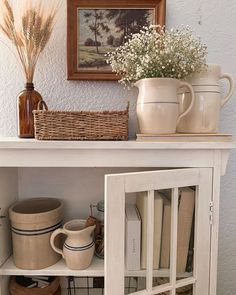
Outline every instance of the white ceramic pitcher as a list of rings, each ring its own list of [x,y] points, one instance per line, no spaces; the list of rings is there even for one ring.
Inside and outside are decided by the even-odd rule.
[[[59,253],[65,259],[67,267],[74,270],[82,270],[88,268],[91,263],[94,254],[95,246],[93,235],[94,230],[96,225],[85,227],[86,220],[76,220],[78,219],[67,222],[61,230],[61,228],[54,231],[51,237],[50,241],[51,245],[55,252]],[[62,234],[67,236],[63,246],[63,250],[56,247],[54,241],[57,235]]]
[[[209,64],[207,68],[203,71],[199,73],[196,73],[188,78],[188,82],[192,84],[195,94],[195,101],[193,107],[187,115],[179,121],[177,128],[177,132],[188,133],[217,133],[219,126],[220,111],[222,107],[226,104],[232,95],[234,90],[234,81],[231,75],[227,74],[222,74],[220,65]],[[186,88],[179,91],[180,106],[180,110],[183,111],[187,109],[191,101],[191,97],[189,92]],[[224,79],[228,80],[229,84],[229,88],[226,97],[221,96],[220,81]]]
[[[221,66],[217,64],[208,64],[206,69],[205,69],[198,73],[195,73],[191,75],[187,78],[187,81],[193,86],[219,86],[220,80],[226,79],[228,80],[230,85],[229,90],[229,92],[226,97],[230,96],[230,92],[232,96],[233,82],[234,84],[233,79],[231,75],[226,73],[222,73]]]
[[[147,78],[138,81],[134,84],[139,90],[139,94],[137,104],[137,115],[139,124],[140,132],[143,134],[169,134],[176,133],[176,128],[178,123],[180,119],[187,115],[191,109],[194,103],[194,94],[193,89],[189,83],[180,81],[176,79],[168,78]],[[180,113],[179,108],[179,100],[177,95],[178,89],[185,86],[189,90],[191,99],[190,105],[188,107],[184,112]]]

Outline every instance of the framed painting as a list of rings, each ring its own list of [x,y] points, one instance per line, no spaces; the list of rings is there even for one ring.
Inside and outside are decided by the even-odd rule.
[[[157,24],[164,25],[166,13],[166,0],[84,0],[67,0],[68,25],[67,26],[67,53],[68,75],[68,80],[118,80],[118,77],[111,71],[111,67],[106,62],[106,53],[114,50],[125,42],[131,33],[137,33],[143,26],[147,26],[151,24]]]

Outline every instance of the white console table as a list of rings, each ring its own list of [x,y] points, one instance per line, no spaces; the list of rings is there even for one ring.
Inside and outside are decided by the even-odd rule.
[[[124,276],[146,276],[146,289],[134,294],[141,294],[152,295],[167,292],[172,295],[176,294],[176,289],[192,283],[194,295],[216,295],[218,238],[220,179],[225,173],[230,150],[235,147],[233,142],[137,142],[133,141],[121,142],[72,142],[24,140],[13,138],[0,138],[0,213],[2,217],[6,216],[8,207],[18,198],[18,170],[22,169],[43,167],[47,168],[56,167],[79,168],[110,167],[135,168],[135,172],[131,173],[110,174],[105,176],[105,221],[106,243],[104,268],[103,261],[95,258],[91,266],[86,271],[73,271],[68,269],[62,261],[46,269],[29,271],[17,269],[14,265],[11,255],[10,230],[7,218],[0,218],[0,295],[8,295],[7,279],[12,275],[99,276],[105,276],[105,295],[124,295]],[[147,264],[147,270],[141,270],[134,273],[124,270],[124,214],[125,194],[148,190],[149,230],[150,241],[148,243],[148,250],[150,254]],[[157,276],[169,275],[169,283],[156,287],[152,287],[152,279],[154,275],[152,268],[153,238],[153,212],[154,190],[172,188],[171,259],[171,265],[169,270],[157,270]],[[178,187],[197,186],[195,222],[195,246],[194,269],[193,274],[180,280],[176,280],[176,258],[178,199]],[[77,196],[82,199],[85,196]],[[141,172],[136,171],[139,167]]]

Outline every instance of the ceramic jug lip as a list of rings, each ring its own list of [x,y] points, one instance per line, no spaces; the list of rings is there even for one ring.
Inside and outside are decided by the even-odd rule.
[[[145,81],[146,82],[151,82],[156,80],[161,81],[176,81],[174,82],[178,83],[181,81],[175,78],[161,77],[152,77],[150,78],[144,78],[139,80],[134,83],[134,86],[139,87],[139,85],[140,83]]]
[[[85,228],[86,220],[82,219],[74,219],[65,223],[63,227],[65,231],[71,234],[75,234],[79,231],[80,233],[84,232],[88,230],[88,228],[92,228],[91,229],[96,227],[95,225],[89,226]],[[73,225],[76,228],[74,229],[73,230]]]
[[[15,202],[9,209],[10,218],[14,223],[16,216],[18,221],[25,223],[32,223],[32,219],[33,221],[36,213],[37,215],[38,220],[39,218],[43,220],[47,219],[47,216],[57,214],[62,211],[63,207],[63,203],[59,199],[48,197],[45,197],[41,198],[31,198],[26,200]],[[30,212],[27,210],[31,207],[29,205],[33,201],[34,205],[38,206],[39,211]],[[40,210],[40,205],[39,205],[41,202],[45,204],[45,206],[49,206],[48,208],[44,210]]]

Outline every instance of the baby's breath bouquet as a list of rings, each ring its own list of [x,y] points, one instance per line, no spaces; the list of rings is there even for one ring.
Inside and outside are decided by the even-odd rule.
[[[119,47],[115,51],[107,53],[107,61],[111,66],[114,73],[115,71],[120,78],[120,82],[126,85],[132,84],[140,79],[157,77],[183,79],[194,72],[197,72],[206,66],[207,47],[201,42],[200,38],[193,35],[193,31],[187,26],[183,26],[174,28],[169,31],[164,29],[164,27],[151,25],[153,26],[143,28],[139,33],[131,35],[125,44]]]

